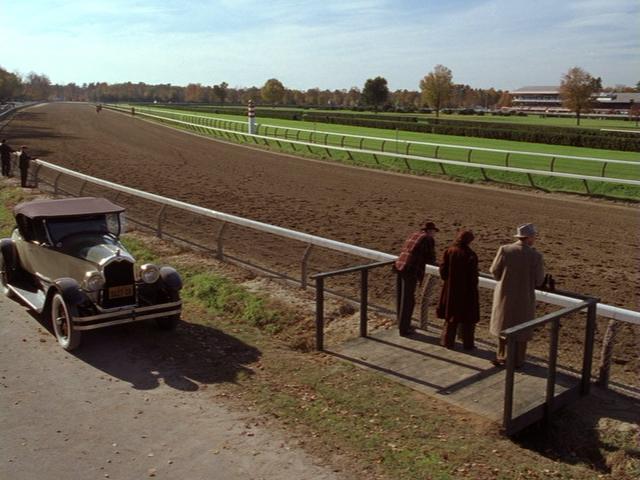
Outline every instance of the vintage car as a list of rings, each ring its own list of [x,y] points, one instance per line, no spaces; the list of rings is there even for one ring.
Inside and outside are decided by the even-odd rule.
[[[14,210],[16,225],[10,238],[0,240],[0,287],[7,296],[20,300],[52,322],[53,330],[60,345],[68,351],[80,345],[81,331],[151,319],[162,329],[173,329],[180,320],[181,309],[180,292],[182,281],[176,270],[147,263],[135,268],[135,260],[119,240],[124,220],[124,209],[106,199],[87,197],[53,200],[36,200],[17,205]]]

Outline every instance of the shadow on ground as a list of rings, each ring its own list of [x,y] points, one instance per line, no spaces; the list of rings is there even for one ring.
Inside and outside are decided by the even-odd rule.
[[[570,464],[584,464],[597,471],[610,474],[618,480],[635,479],[640,478],[640,399],[592,386],[591,394],[555,414],[551,424],[530,427],[519,434],[515,440],[523,447],[531,449],[554,460]]]
[[[129,383],[136,389],[147,390],[156,388],[163,382],[174,389],[184,391],[197,391],[200,385],[236,381],[240,375],[249,375],[253,372],[247,367],[261,358],[261,351],[215,328],[181,321],[175,331],[161,331],[152,323],[142,322],[84,332],[81,345],[74,353],[76,357],[109,375]],[[42,322],[40,317],[34,316],[47,330],[51,331],[49,322]]]

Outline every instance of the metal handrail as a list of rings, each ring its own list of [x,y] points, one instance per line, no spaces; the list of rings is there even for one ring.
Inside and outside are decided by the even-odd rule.
[[[306,243],[377,261],[393,261],[398,256],[374,250],[348,244],[325,238],[227,214],[216,211],[121,185],[84,174],[40,160],[32,160],[34,164],[118,191],[159,203],[226,222]],[[604,304],[598,304],[598,315],[617,320],[640,325],[640,312]],[[579,300],[556,293],[536,290],[536,299],[541,302],[564,307],[578,304]],[[495,289],[497,282],[487,275],[482,275],[479,280],[479,286],[483,288]],[[439,275],[438,267],[426,265],[426,272],[435,275]]]
[[[505,389],[503,413],[503,428],[507,434],[512,434],[541,419],[548,418],[551,413],[579,396],[586,395],[590,392],[593,349],[596,325],[596,307],[599,299],[587,297],[578,304],[571,307],[567,307],[560,310],[502,331],[500,335],[506,338],[507,346],[507,353],[505,377]],[[519,335],[546,324],[551,324],[551,334],[549,338],[548,370],[546,388],[545,401],[543,405],[533,407],[513,419],[513,404],[516,362],[516,348]],[[574,312],[586,309],[587,313],[582,368],[579,384],[567,390],[557,397],[555,395],[560,319],[565,316]]]
[[[350,273],[360,272],[360,337],[367,337],[368,321],[368,274],[369,270],[394,263],[394,260],[349,267],[337,270],[315,274],[310,277],[316,280],[316,351],[324,351],[324,280],[327,278]]]

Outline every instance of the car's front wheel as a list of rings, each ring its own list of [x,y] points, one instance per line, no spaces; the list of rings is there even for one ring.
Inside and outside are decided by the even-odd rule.
[[[59,343],[65,350],[70,351],[78,347],[81,339],[81,332],[74,328],[72,317],[75,307],[67,305],[63,297],[60,293],[55,293],[51,301],[51,317],[54,333]]]
[[[155,319],[156,326],[162,330],[174,330],[180,321],[181,317],[179,313],[178,315],[174,315]],[[175,302],[181,299],[178,292],[173,290],[168,293],[166,301],[169,302]]]

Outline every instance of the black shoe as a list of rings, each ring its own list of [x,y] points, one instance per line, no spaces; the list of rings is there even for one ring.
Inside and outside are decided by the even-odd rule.
[[[490,361],[494,366],[499,367],[504,367],[505,365],[505,361],[503,360],[494,359]]]

